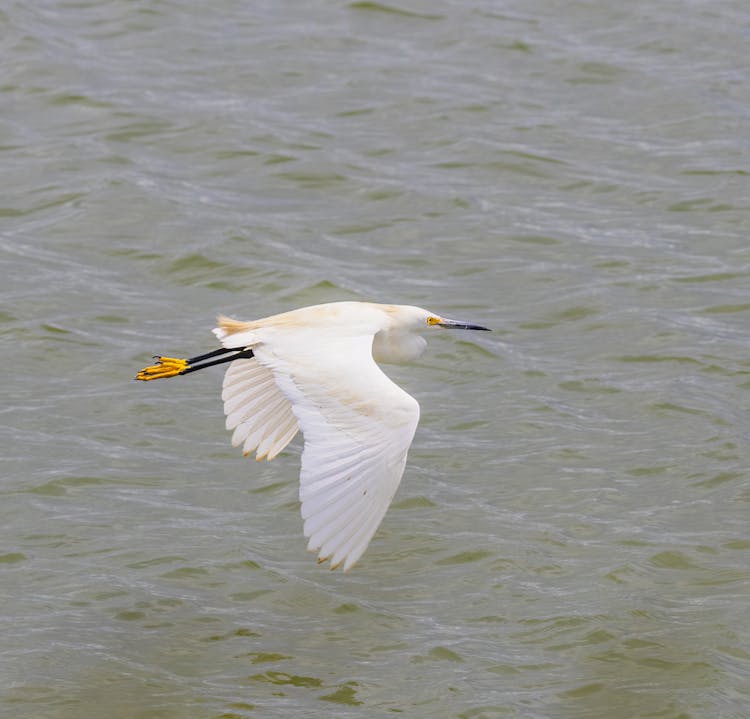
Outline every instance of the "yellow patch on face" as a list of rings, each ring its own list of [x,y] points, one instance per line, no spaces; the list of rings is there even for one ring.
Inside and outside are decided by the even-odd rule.
[[[433,316],[429,316],[427,319],[427,324],[430,325],[434,325],[439,324],[443,322],[442,318]]]

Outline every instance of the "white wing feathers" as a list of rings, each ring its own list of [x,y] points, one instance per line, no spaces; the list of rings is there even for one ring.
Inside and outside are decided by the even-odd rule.
[[[223,394],[228,429],[234,429],[233,445],[244,443],[245,454],[257,448],[258,457],[273,458],[292,439],[299,426],[305,439],[301,462],[300,489],[301,509],[309,550],[318,552],[319,561],[331,560],[331,568],[350,569],[362,555],[381,522],[402,478],[407,456],[419,418],[419,404],[381,371],[372,357],[372,335],[345,336],[318,330],[301,338],[299,330],[292,336],[274,332],[273,341],[254,343],[255,359],[234,361],[225,375]]]
[[[259,361],[272,367],[280,389],[289,398],[305,438],[305,444],[301,460],[300,493],[305,536],[309,538],[308,549],[318,552],[320,562],[330,558],[332,569],[342,564],[345,572],[360,558],[381,522],[401,480],[408,452],[419,418],[419,405],[414,399],[391,381],[374,362],[371,352],[372,336],[347,337],[316,335],[315,345],[299,348],[296,340],[294,351],[284,352],[288,348],[274,346],[273,353],[265,345],[258,348]]]
[[[231,363],[224,377],[222,396],[228,430],[233,430],[232,446],[243,445],[243,452],[247,455],[256,449],[256,458],[260,460],[264,457],[271,461],[291,441],[298,431],[298,425],[288,400],[278,389],[271,371],[254,358],[237,360]]]

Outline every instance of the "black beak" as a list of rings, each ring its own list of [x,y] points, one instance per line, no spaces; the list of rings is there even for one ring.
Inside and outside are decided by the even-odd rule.
[[[467,323],[454,320],[444,319],[440,322],[436,324],[447,329],[479,330],[484,331],[491,331],[491,329],[480,325]]]

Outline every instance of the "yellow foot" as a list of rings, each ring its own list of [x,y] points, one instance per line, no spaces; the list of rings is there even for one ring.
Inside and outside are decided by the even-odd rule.
[[[163,378],[172,377],[180,374],[190,367],[189,363],[186,359],[182,359],[166,357],[154,357],[157,361],[156,364],[147,367],[139,371],[135,379],[146,381]]]

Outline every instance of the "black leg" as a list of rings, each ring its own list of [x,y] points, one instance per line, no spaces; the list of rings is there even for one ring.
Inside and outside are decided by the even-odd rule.
[[[198,363],[211,358],[230,353],[239,352],[243,351],[245,347],[240,347],[236,348],[221,348],[208,353],[187,359],[188,364]]]
[[[173,358],[161,356],[155,356],[156,363],[139,371],[136,376],[137,380],[146,381],[185,374],[219,364],[230,362],[236,359],[251,358],[255,355],[252,349],[240,347],[241,348],[223,348],[188,359]],[[220,357],[218,359],[200,364],[193,364],[214,357]]]
[[[182,375],[213,366],[233,361],[237,359],[250,358],[254,356],[253,350],[248,348],[239,350],[223,350],[210,353],[188,360],[189,367],[178,373]],[[237,352],[230,356],[203,363],[196,366],[193,363],[203,358],[207,358],[228,352]]]

